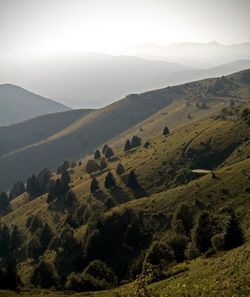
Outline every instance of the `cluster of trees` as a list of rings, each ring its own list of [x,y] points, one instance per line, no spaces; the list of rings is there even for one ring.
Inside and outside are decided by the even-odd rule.
[[[0,195],[0,214],[4,214],[10,211],[11,209],[10,201],[8,195],[7,196],[6,192],[1,192]]]
[[[47,202],[54,205],[65,207],[69,207],[73,206],[76,201],[76,198],[74,193],[70,189],[70,180],[71,182],[70,176],[68,170],[64,170],[61,175],[61,178],[56,179],[55,181],[51,181],[50,188],[49,187]]]
[[[49,170],[45,168],[45,169],[40,172],[37,176],[33,174],[32,176],[28,178],[26,186],[26,191],[32,198],[36,198],[48,192],[50,187],[51,181],[51,174]]]
[[[6,261],[8,262],[1,267],[0,268],[0,290],[17,290],[19,285],[21,285],[20,277],[19,276],[17,272],[16,265],[17,264],[13,261]]]
[[[105,144],[102,149],[102,154],[106,159],[110,159],[111,158],[115,155],[112,149],[113,148],[111,148],[106,144]],[[98,150],[97,149],[94,155],[94,157],[97,161],[98,160],[101,158],[101,152]]]
[[[21,247],[23,240],[23,236],[16,225],[11,229],[9,229],[7,225],[3,224],[4,225],[0,225],[0,259],[7,259],[11,256],[17,256],[21,248]]]
[[[107,168],[108,165],[106,160],[110,160],[111,158],[115,156],[115,155],[112,149],[106,144],[105,144],[102,149],[102,153],[98,150],[95,151],[94,155],[94,159],[90,159],[87,161],[86,168],[85,168],[87,173],[90,174],[97,173],[95,172],[102,171]]]
[[[45,168],[37,175],[34,174],[27,179],[26,185],[22,182],[20,181],[16,182],[8,194],[5,192],[0,193],[0,213],[5,213],[11,210],[11,208],[10,201],[14,199],[24,193],[27,192],[32,199],[36,198],[48,192],[50,188],[51,184],[51,174],[49,170]]]
[[[232,81],[231,81],[224,76],[220,77],[222,78],[217,78],[214,84],[210,85],[207,90],[207,93],[216,96],[228,96],[230,93],[234,88],[235,87]]]
[[[135,148],[141,146],[142,140],[139,136],[134,135],[131,140],[129,139],[127,139],[124,146],[124,150],[125,152],[133,148]]]
[[[132,169],[129,174],[128,176],[126,185],[133,190],[135,190],[139,188],[139,185],[137,177],[134,171]],[[112,172],[108,172],[106,176],[105,175],[104,186],[106,189],[110,189],[116,186],[116,181]],[[90,192],[93,193],[94,193],[100,189],[99,183],[96,177],[94,176],[91,181],[90,188]],[[118,164],[116,171],[117,172],[118,170],[119,174],[121,174],[125,171],[123,166],[120,164]]]

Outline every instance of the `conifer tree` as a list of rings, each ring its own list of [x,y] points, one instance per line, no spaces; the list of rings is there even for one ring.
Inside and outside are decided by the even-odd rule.
[[[23,182],[17,181],[19,182],[15,183],[9,194],[9,199],[11,200],[19,196],[25,192],[25,187]]]
[[[122,164],[120,163],[117,165],[116,172],[118,175],[122,175],[125,171],[125,170]]]
[[[12,231],[11,236],[11,249],[12,251],[16,251],[21,247],[22,241],[22,235],[20,231],[19,231],[17,226],[15,225]]]
[[[107,158],[108,159],[114,156],[114,152],[113,151],[109,146],[107,150],[106,149],[105,158]]]
[[[91,193],[93,193],[99,190],[99,184],[96,178],[97,177],[93,177],[91,181],[90,189]]]
[[[115,186],[116,184],[116,182],[114,178],[112,173],[110,171],[105,178],[105,180],[104,184],[105,188],[109,189]]]
[[[5,192],[1,192],[3,193],[0,193],[0,212],[3,211],[4,211],[4,212],[9,210],[10,208],[10,204],[8,196]]]
[[[41,233],[40,234],[40,244],[41,244],[43,248],[47,248],[53,237],[53,234],[51,229],[47,223],[43,226]]]
[[[107,150],[109,147],[107,144],[105,144],[102,149],[102,154],[105,155]]]
[[[141,145],[141,138],[135,135],[132,137],[131,143],[131,147],[133,148],[137,147]]]
[[[131,149],[131,144],[129,139],[127,139],[125,143],[124,150],[125,152]]]
[[[103,171],[106,167],[107,169],[107,165],[108,166],[106,161],[104,157],[103,156],[100,160],[100,169]]]
[[[92,159],[88,160],[86,167],[86,172],[90,174],[91,174],[100,170],[100,168],[97,162],[95,161],[97,160],[93,160]]]
[[[132,172],[131,170],[128,177],[127,186],[130,188],[134,190],[138,188],[139,186],[137,178],[135,173],[132,169]]]
[[[94,159],[97,160],[101,158],[101,154],[99,150],[96,150],[95,154],[94,155]]]
[[[168,127],[164,127],[163,132],[164,137],[165,136],[169,135],[170,132]]]
[[[239,246],[243,244],[244,242],[244,238],[242,230],[238,220],[233,210],[230,211],[230,216],[229,220],[227,224],[224,240],[225,249],[229,249],[228,250]]]

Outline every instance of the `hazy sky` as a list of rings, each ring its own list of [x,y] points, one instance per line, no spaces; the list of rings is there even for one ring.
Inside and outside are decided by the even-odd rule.
[[[53,51],[57,50],[98,51],[118,53],[121,48],[132,45],[147,43],[169,44],[175,42],[207,42],[215,40],[221,43],[228,44],[245,42],[250,40],[249,35],[250,22],[249,18],[250,0],[0,0],[0,55],[28,52]]]

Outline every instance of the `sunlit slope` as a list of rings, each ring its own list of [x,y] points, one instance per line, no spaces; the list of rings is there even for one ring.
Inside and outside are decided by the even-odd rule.
[[[96,199],[102,201],[107,197],[111,195],[122,203],[137,198],[136,194],[127,187],[124,178],[117,175],[114,171],[119,163],[123,164],[125,170],[124,177],[132,170],[135,170],[140,184],[144,191],[145,198],[129,202],[133,207],[150,205],[150,209],[156,207],[159,211],[167,202],[167,207],[176,207],[180,199],[190,199],[201,197],[209,202],[217,200],[218,205],[224,203],[224,197],[230,204],[230,197],[234,199],[249,195],[246,190],[249,180],[250,159],[244,157],[250,154],[249,140],[250,136],[250,129],[242,120],[216,119],[207,118],[190,124],[175,130],[167,137],[160,135],[146,140],[150,142],[149,148],[140,147],[125,153],[119,149],[114,151],[118,159],[108,163],[108,168],[102,173],[98,174],[98,180],[100,185],[101,193]],[[27,218],[33,211],[39,213],[45,219],[50,217],[51,213],[47,208],[46,195],[28,203],[26,195],[18,197],[12,201],[13,211],[2,220],[20,226],[25,226]],[[90,176],[85,172],[86,159],[82,165],[74,168],[71,175],[72,188],[81,204],[89,197],[93,197],[90,191]],[[111,170],[116,179],[117,187],[111,192],[104,188],[104,180],[107,170]],[[193,169],[206,169],[214,171],[217,178],[212,178],[211,172],[203,176],[192,172]],[[226,167],[228,161],[234,154],[238,158]],[[237,207],[240,205],[239,200],[233,200]],[[63,213],[59,221],[64,219]],[[237,153],[240,147],[242,153]],[[161,199],[156,204],[155,199]],[[170,199],[164,199],[169,195]],[[209,143],[209,150],[206,148]],[[156,196],[148,197],[155,194]]]
[[[145,120],[154,114],[165,108],[157,119],[168,117],[168,111],[166,107],[170,107],[169,116],[169,122],[172,128],[180,126],[188,122],[187,117],[190,109],[192,108],[189,121],[195,120],[211,114],[213,110],[217,111],[225,106],[222,102],[230,102],[232,99],[239,102],[248,100],[250,92],[250,85],[248,82],[249,71],[244,71],[222,79],[208,79],[203,81],[191,83],[179,86],[149,92],[138,95],[131,95],[126,98],[99,110],[97,110],[77,121],[65,129],[50,137],[46,140],[5,155],[0,160],[0,188],[8,188],[16,179],[24,179],[30,174],[37,172],[45,167],[53,169],[66,159],[73,160],[92,152],[95,148]],[[174,103],[179,101],[187,107],[181,106],[176,116],[171,110]],[[155,133],[154,129],[158,129],[164,121],[159,120],[159,124],[148,131],[147,137]],[[197,102],[201,111],[195,112]],[[142,127],[146,132],[148,128]]]
[[[34,118],[20,123],[5,127],[0,127],[0,141],[1,145],[0,150],[0,156],[11,152],[26,146],[46,139],[50,136],[62,130],[80,118],[86,115],[93,110],[70,110],[68,111],[45,115]]]

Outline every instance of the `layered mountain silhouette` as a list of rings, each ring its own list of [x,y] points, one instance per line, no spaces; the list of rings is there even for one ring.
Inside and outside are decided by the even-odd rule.
[[[10,84],[4,84],[0,86],[0,126],[5,126],[26,120],[40,115],[52,113],[65,111],[71,109],[64,105],[49,99],[30,92],[18,86]]]

